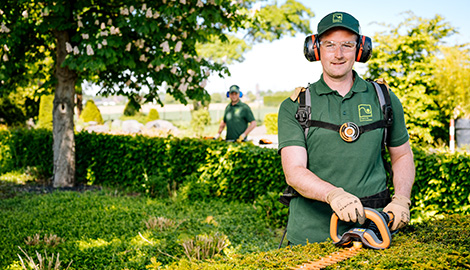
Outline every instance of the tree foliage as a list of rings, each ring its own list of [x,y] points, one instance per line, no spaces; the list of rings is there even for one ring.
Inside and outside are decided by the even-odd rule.
[[[301,4],[293,0],[287,0],[284,4],[280,5],[272,4],[262,6],[260,2],[256,3],[250,10],[245,9],[243,12],[248,14],[253,20],[247,23],[248,27],[227,35],[229,42],[225,42],[217,36],[213,36],[210,42],[198,44],[197,51],[201,56],[219,63],[225,63],[230,64],[234,61],[240,62],[244,60],[243,55],[247,50],[251,49],[254,43],[265,40],[272,41],[280,38],[287,33],[294,36],[296,32],[310,33],[309,22],[310,17],[314,16],[313,12],[307,9]]]
[[[435,66],[436,68],[434,72],[435,81],[438,91],[436,98],[446,115],[450,115],[454,118],[461,116],[466,117],[470,117],[470,52],[468,47],[464,47],[454,46],[456,47],[443,46],[440,50],[442,54],[436,61]]]
[[[53,86],[55,90],[53,109],[54,186],[70,186],[74,184],[75,168],[73,117],[75,86],[86,80],[98,84],[102,95],[124,95],[131,96],[145,92],[144,100],[161,102],[157,93],[164,82],[168,93],[184,104],[189,100],[210,100],[209,94],[204,88],[211,73],[215,72],[222,76],[229,73],[226,66],[197,52],[198,44],[210,43],[214,41],[229,42],[229,34],[242,30],[255,41],[270,40],[299,31],[309,30],[309,18],[312,14],[307,8],[293,0],[289,0],[280,8],[286,13],[278,12],[279,17],[271,17],[272,13],[265,10],[276,10],[278,5],[275,1],[240,0],[236,1],[216,0],[166,0],[158,1],[124,0],[99,1],[89,0],[5,0],[0,2],[0,55],[2,63],[0,67],[0,92],[11,92],[20,87],[28,86],[32,80],[44,81],[41,87]],[[38,72],[31,74],[32,66],[37,67]],[[55,76],[47,77],[52,69]],[[52,64],[44,59],[52,58]]]
[[[416,142],[433,143],[447,139],[446,124],[448,117],[440,111],[440,107],[437,101],[437,87],[433,76],[436,69],[434,56],[438,51],[439,45],[443,43],[443,39],[456,32],[439,14],[430,19],[426,19],[414,16],[412,13],[408,13],[408,17],[396,27],[390,26],[388,32],[377,33],[374,37],[375,47],[373,51],[373,56],[368,63],[368,76],[373,79],[384,78],[390,85],[401,101],[404,108],[406,121],[412,140]]]
[[[67,56],[64,63],[59,63],[78,73],[77,85],[86,79],[102,85],[101,94],[126,94],[144,89],[148,92],[146,98],[159,100],[157,93],[162,82],[166,82],[175,98],[185,103],[185,97],[192,99],[200,99],[207,94],[204,90],[207,78],[212,71],[227,75],[227,68],[204,54],[204,45],[213,46],[213,50],[223,51],[224,46],[232,46],[236,55],[230,54],[228,58],[237,60],[251,46],[242,44],[244,39],[233,37],[240,31],[244,31],[244,37],[252,43],[256,41],[277,39],[286,34],[294,34],[298,31],[309,32],[309,19],[314,14],[296,1],[290,0],[281,6],[269,1],[262,1],[263,5],[254,1],[189,0],[152,2],[129,0],[98,2],[89,0],[73,1],[46,1],[7,0],[0,3],[0,32],[3,64],[0,70],[0,90],[12,90],[20,84],[26,84],[33,75],[25,76],[34,65],[49,57],[56,59],[57,35],[67,34],[65,47]],[[41,63],[37,68],[48,67],[45,71],[50,70],[50,63]],[[46,79],[49,74],[40,72],[34,76]],[[55,81],[48,80],[49,85]],[[198,54],[197,47],[202,51]]]
[[[10,126],[15,125],[19,125],[25,122],[26,118],[25,115],[20,107],[9,97],[3,97],[5,98],[0,98],[0,124],[6,124]]]

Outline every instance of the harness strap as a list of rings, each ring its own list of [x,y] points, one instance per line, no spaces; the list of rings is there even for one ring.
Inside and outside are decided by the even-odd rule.
[[[368,79],[367,81],[371,82],[374,87],[376,91],[383,114],[383,118],[386,123],[386,127],[384,131],[384,145],[388,145],[389,140],[388,127],[392,126],[393,120],[393,113],[391,105],[391,100],[389,91],[387,85],[384,83],[378,83],[375,81]]]
[[[334,131],[339,131],[342,125],[338,125],[325,122],[316,120],[310,120],[308,121],[307,122],[307,127],[318,127],[328,129]],[[387,127],[387,122],[384,120],[380,120],[366,125],[360,126],[359,127],[360,132],[361,134],[368,131],[374,130],[374,129]]]
[[[311,103],[310,92],[309,87],[310,89],[310,85],[309,83],[306,90],[300,92],[298,97],[299,103],[299,107],[295,117],[304,130],[305,139],[307,136],[309,128],[307,125],[308,122],[311,118]]]

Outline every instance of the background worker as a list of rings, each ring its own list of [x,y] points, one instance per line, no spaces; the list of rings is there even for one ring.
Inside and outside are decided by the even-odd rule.
[[[238,86],[236,85],[232,85],[226,95],[230,98],[231,102],[226,106],[223,119],[220,124],[218,132],[216,139],[218,139],[225,127],[227,127],[226,140],[229,141],[245,141],[248,135],[256,126],[256,122],[252,112],[249,106],[241,101],[240,98],[242,94]]]
[[[301,194],[290,201],[290,210],[286,236],[290,243],[295,245],[310,242],[322,242],[329,238],[330,217],[334,211],[342,222],[338,225],[341,233],[355,226],[354,222],[364,223],[365,217],[363,205],[359,199],[387,191],[386,172],[381,154],[384,127],[378,128],[361,134],[355,141],[349,142],[342,138],[338,132],[323,127],[310,127],[307,136],[295,116],[300,104],[288,97],[280,106],[278,121],[279,150],[287,184]],[[359,23],[352,15],[342,12],[334,12],[324,17],[318,24],[318,34],[311,37],[319,50],[318,60],[321,60],[323,71],[321,78],[307,89],[311,96],[311,119],[339,125],[349,122],[362,126],[383,119],[383,114],[379,104],[374,86],[360,77],[353,69],[361,44]],[[383,207],[385,212],[392,212],[395,218],[391,229],[395,230],[406,225],[410,218],[410,196],[415,174],[414,162],[404,118],[402,105],[394,93],[390,92],[391,104],[393,111],[393,123],[391,127],[387,146],[390,154],[393,173],[394,194],[390,203],[390,194]]]

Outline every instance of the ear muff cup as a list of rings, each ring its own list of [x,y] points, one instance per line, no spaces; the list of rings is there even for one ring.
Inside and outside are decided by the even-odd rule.
[[[372,53],[372,42],[370,37],[364,36],[359,36],[358,45],[357,44],[356,55],[356,61],[359,62],[364,63],[368,61],[371,57]]]
[[[227,98],[229,98],[230,94],[230,93],[228,90],[226,93]],[[240,98],[243,97],[243,94],[240,90],[239,95]]]
[[[306,37],[304,44],[304,55],[308,61],[312,62],[320,60],[320,46],[319,42],[318,35],[311,35]],[[372,42],[370,37],[364,36],[359,36],[358,41],[356,52],[356,61],[363,63],[367,62],[370,58],[372,54]]]
[[[304,44],[304,55],[308,61],[312,62],[315,61],[319,61],[320,59],[320,50],[319,43],[316,33],[315,35],[311,35],[306,37]]]

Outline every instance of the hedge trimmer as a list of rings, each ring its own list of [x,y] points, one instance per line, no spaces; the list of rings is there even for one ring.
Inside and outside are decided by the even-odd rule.
[[[351,245],[353,246],[340,252],[336,252],[319,259],[320,260],[299,265],[290,269],[309,269],[307,270],[321,269],[354,256],[358,254],[361,250],[363,245],[368,248],[375,249],[386,249],[390,247],[391,241],[391,235],[389,227],[393,222],[393,214],[391,213],[379,212],[371,208],[364,208],[366,218],[366,222],[362,228],[353,228],[346,232],[341,236],[338,235],[338,225],[339,217],[333,212],[330,223],[330,235],[335,245],[347,247]]]

